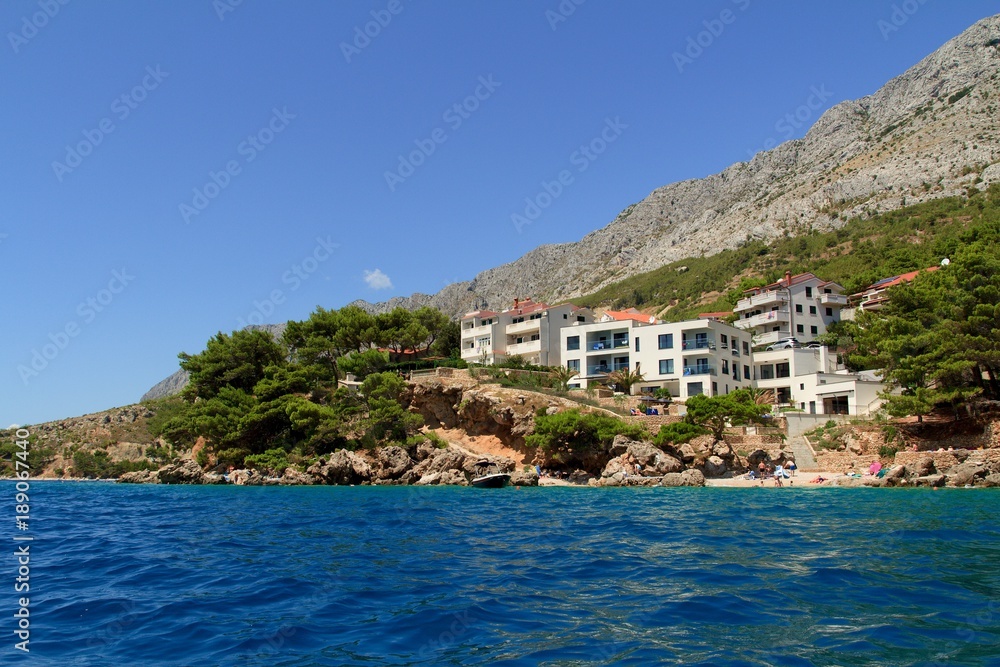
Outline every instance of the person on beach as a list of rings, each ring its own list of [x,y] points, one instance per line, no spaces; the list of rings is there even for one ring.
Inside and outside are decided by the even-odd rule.
[[[787,465],[787,469],[792,477],[793,475],[794,477],[797,467],[794,460],[790,460]]]

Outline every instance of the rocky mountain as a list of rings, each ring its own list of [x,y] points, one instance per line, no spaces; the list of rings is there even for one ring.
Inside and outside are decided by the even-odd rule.
[[[685,257],[713,254],[752,239],[767,239],[818,229],[836,228],[853,216],[865,216],[936,198],[953,195],[1000,180],[1000,134],[997,129],[1000,67],[1000,14],[977,23],[870,96],[838,104],[824,113],[802,139],[789,141],[709,177],[669,184],[622,211],[611,223],[576,242],[539,247],[511,263],[481,272],[473,280],[450,285],[434,295],[416,294],[380,303],[354,302],[370,312],[432,305],[454,315],[468,311],[476,299],[496,309],[520,295],[549,300],[568,299]]]

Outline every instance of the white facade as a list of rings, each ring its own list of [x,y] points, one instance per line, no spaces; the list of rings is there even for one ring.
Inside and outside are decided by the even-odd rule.
[[[461,352],[463,360],[472,363],[495,364],[515,355],[522,356],[527,363],[545,366],[561,365],[560,350],[560,330],[573,324],[592,321],[592,311],[567,304],[552,306],[527,300],[523,301],[517,300],[513,308],[499,312],[479,310],[465,315],[461,320]]]
[[[753,354],[754,384],[759,388],[773,390],[776,404],[788,404],[810,414],[837,414],[868,415],[878,410],[882,403],[878,395],[885,386],[872,377],[851,373],[838,368],[834,356],[824,347],[815,349],[805,348],[790,348],[768,352],[757,352]]]
[[[632,387],[633,395],[665,388],[680,403],[696,394],[721,395],[750,386],[774,390],[777,403],[791,406],[813,414],[871,415],[881,404],[878,394],[885,387],[874,378],[850,373],[837,367],[836,358],[825,348],[796,348],[753,352],[749,333],[719,321],[703,319],[669,323],[645,323],[632,319],[575,324],[562,328],[560,346],[563,365],[579,374],[568,383],[572,387],[586,388],[590,384],[606,384],[608,373],[625,368],[642,373],[644,380]]]
[[[846,307],[848,302],[841,286],[832,282],[824,281],[809,273],[794,275],[787,272],[785,278],[767,286],[753,290],[749,295],[737,303],[734,312],[739,318],[733,325],[753,334],[753,346],[758,347],[766,346],[786,337],[794,337],[804,344],[827,332],[827,326],[841,320],[841,309]]]
[[[560,349],[564,365],[580,374],[570,381],[570,385],[585,388],[591,383],[604,383],[609,373],[625,368],[642,373],[644,380],[633,387],[633,393],[651,392],[658,388],[668,389],[673,397],[682,401],[696,394],[719,395],[752,385],[752,365],[749,335],[722,322],[702,320],[647,324],[631,319],[572,325],[562,329]]]

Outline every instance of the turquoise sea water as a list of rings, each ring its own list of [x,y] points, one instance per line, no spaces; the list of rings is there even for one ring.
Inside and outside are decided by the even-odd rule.
[[[734,489],[517,489],[330,487],[278,488],[142,486],[72,483],[32,483],[31,654],[13,650],[13,634],[0,649],[0,663],[42,665],[868,665],[1000,665],[1000,493],[989,491]],[[0,571],[8,573],[4,608],[16,610],[16,560],[8,555]],[[12,525],[14,484],[3,483],[0,495],[10,505]]]

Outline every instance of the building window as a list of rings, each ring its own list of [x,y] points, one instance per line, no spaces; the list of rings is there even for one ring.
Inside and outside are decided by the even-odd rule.
[[[800,324],[798,324],[797,326],[796,324],[796,329],[797,333],[802,334],[804,334],[804,325]]]
[[[582,323],[586,321],[586,318],[583,316],[577,316],[577,321]]]
[[[804,391],[804,383],[800,383],[800,390]]]
[[[803,313],[803,309],[801,304],[796,304],[795,307],[795,311],[798,315],[799,314]]]
[[[566,350],[580,350],[580,336],[569,336],[566,340]]]
[[[667,334],[660,334],[658,337],[658,349],[673,349],[673,334]]]
[[[563,315],[563,319],[568,319],[568,314],[564,313]]]
[[[722,349],[727,349],[728,347],[728,338],[726,334],[720,334],[720,342]]]
[[[718,387],[717,382],[712,382],[712,391],[713,395],[718,395]]]
[[[774,369],[773,365],[767,364],[769,365],[761,365],[759,368],[759,375],[761,380],[773,379],[774,375]]]
[[[811,326],[810,329],[811,335],[815,336],[818,335],[818,327],[816,326]]]
[[[536,341],[540,340],[540,335],[538,334],[532,334],[530,338],[531,341]]]
[[[815,306],[810,306],[809,309],[809,313],[812,315],[816,315],[817,313],[817,307]]]
[[[749,355],[750,351],[749,350],[749,343],[745,341],[744,341],[742,345],[743,347],[743,353],[747,355]]]
[[[727,375],[728,375],[729,371],[729,364],[728,360],[723,359],[722,362],[722,374]]]
[[[740,381],[740,377],[739,368],[737,364],[733,364],[733,379],[736,381]]]
[[[567,370],[573,371],[580,372],[580,359],[575,359],[573,360],[567,360]]]
[[[811,298],[813,294],[812,293],[812,287],[807,286],[805,289],[805,294],[807,298]]]
[[[692,396],[700,395],[704,393],[703,387],[703,383],[699,382],[689,382],[687,385],[687,393],[689,397]]]
[[[827,317],[832,317],[833,315],[833,310],[831,307],[827,307],[826,309],[825,307],[825,313]]]
[[[674,359],[667,359],[665,360],[659,360],[659,375],[669,375],[674,373]]]
[[[743,368],[744,379],[749,380],[751,375],[750,368],[748,365],[744,365]]]
[[[635,337],[634,341],[635,345],[635,351],[638,352],[640,351],[640,341],[638,337]]]
[[[786,378],[790,377],[790,368],[789,363],[785,362],[786,363],[778,363],[775,365],[776,377],[779,378]]]

